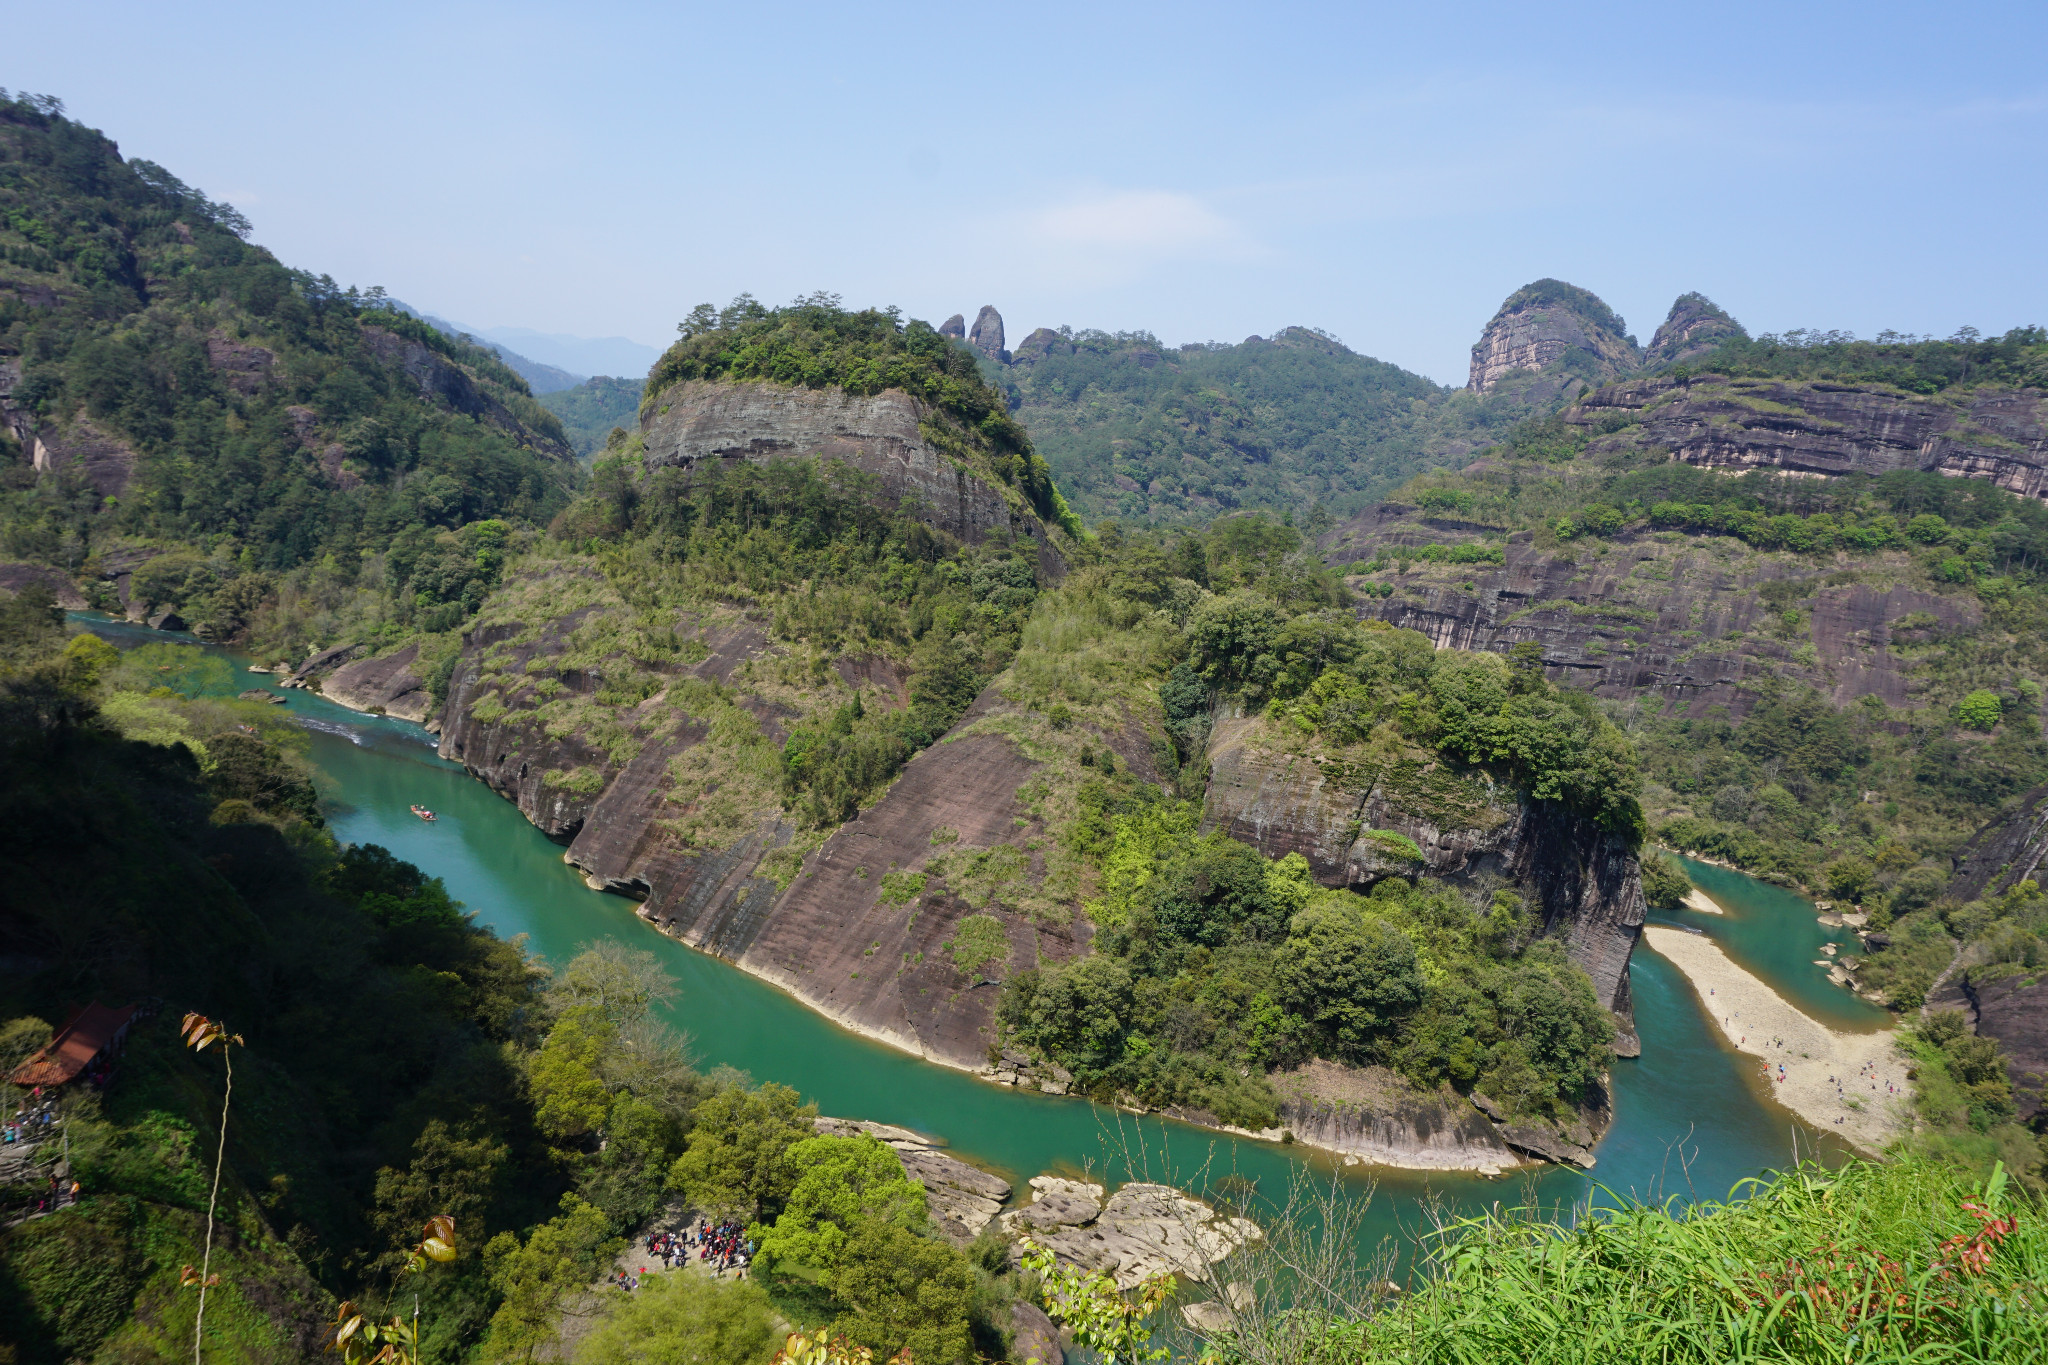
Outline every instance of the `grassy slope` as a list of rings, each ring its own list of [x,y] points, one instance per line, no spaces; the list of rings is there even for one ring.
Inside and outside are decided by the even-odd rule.
[[[1979,1183],[1936,1164],[1914,1160],[1889,1165],[1853,1163],[1833,1173],[1807,1168],[1735,1192],[1748,1197],[1729,1205],[1704,1204],[1677,1215],[1652,1206],[1564,1225],[1547,1213],[1497,1216],[1455,1224],[1439,1233],[1425,1286],[1366,1320],[1337,1327],[1315,1361],[1523,1362],[1533,1365],[1594,1360],[1856,1362],[2032,1361],[2048,1350],[2048,1226],[2039,1203],[2014,1194],[2000,1177]]]

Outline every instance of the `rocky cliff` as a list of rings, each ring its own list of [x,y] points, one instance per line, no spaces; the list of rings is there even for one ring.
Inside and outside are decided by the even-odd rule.
[[[2048,787],[2037,787],[2018,800],[2012,809],[1977,832],[1955,860],[1955,873],[1946,893],[1960,903],[2002,895],[2023,880],[2048,881],[2042,865],[2048,861]]]
[[[1081,951],[1088,930],[1075,905],[1023,915],[987,893],[950,885],[936,866],[970,869],[981,852],[1019,860],[1013,879],[1028,881],[1051,830],[1018,796],[1040,768],[1014,741],[983,726],[1009,710],[991,687],[944,740],[917,755],[878,802],[809,850],[782,813],[779,788],[750,774],[755,743],[780,744],[789,691],[774,679],[780,650],[754,622],[678,616],[674,627],[701,659],[664,672],[664,688],[637,705],[596,709],[607,685],[604,668],[568,666],[615,608],[595,605],[552,620],[498,619],[470,633],[452,678],[440,750],[520,806],[593,886],[641,900],[640,916],[657,929],[770,980],[847,1026],[946,1064],[978,1068],[990,1046],[996,975]],[[826,708],[858,687],[869,705],[901,705],[902,674],[886,659],[842,659],[826,683]],[[972,915],[998,924],[1008,946],[965,969],[952,949],[959,924]],[[534,605],[564,596],[560,587],[527,595]]]
[[[1273,1078],[1282,1123],[1297,1139],[1359,1162],[1415,1169],[1467,1170],[1493,1175],[1522,1162],[1483,1114],[1455,1092],[1425,1093],[1383,1066],[1355,1070],[1319,1058]]]
[[[991,361],[1006,363],[1011,359],[1005,347],[1004,325],[1000,313],[991,305],[983,305],[966,337],[969,345]]]
[[[990,536],[1030,536],[1037,542],[1040,572],[1056,580],[1065,568],[1042,523],[1017,494],[978,477],[938,447],[933,438],[933,415],[921,402],[896,389],[865,397],[834,388],[794,388],[768,383],[729,383],[692,379],[672,385],[645,404],[641,428],[648,466],[694,469],[715,461],[802,458],[837,460],[877,478],[885,505],[915,507],[925,520],[961,540],[976,543]]]
[[[1505,300],[1472,348],[1468,386],[1476,393],[1488,393],[1509,373],[1522,370],[1543,371],[1555,367],[1591,384],[1604,383],[1637,370],[1642,356],[1620,318],[1592,293],[1561,281],[1545,278],[1523,287]]]
[[[426,722],[434,709],[424,681],[415,670],[418,645],[408,645],[393,653],[379,658],[354,661],[336,669],[319,683],[319,690],[328,697],[357,710],[387,714],[407,721]]]
[[[2008,1074],[2013,1086],[2015,1099],[2022,1121],[2034,1118],[2044,1108],[2044,1090],[2048,1090],[2048,981],[2034,973],[2019,973],[1981,982],[1965,981],[1964,989],[1976,1034],[1997,1040],[2006,1053]]]
[[[1580,544],[1544,549],[1522,531],[1498,542],[1503,564],[1408,561],[1388,578],[1389,595],[1361,595],[1359,612],[1427,635],[1440,647],[1503,652],[1522,640],[1539,643],[1551,679],[1610,699],[1656,695],[1667,708],[1698,716],[1718,705],[1740,718],[1754,702],[1750,684],[1768,674],[1812,684],[1839,705],[1870,694],[1899,709],[1921,705],[1915,653],[1942,634],[1975,628],[1982,616],[1971,597],[1919,587],[1907,554],[1891,550],[1835,560],[1755,549],[1733,538],[1625,530],[1602,551]],[[1357,563],[1406,547],[1480,543],[1489,529],[1402,503],[1384,503],[1337,526],[1321,542],[1331,563]],[[1796,627],[1785,628],[1786,610],[1797,609]]]
[[[1769,468],[1817,478],[1881,474],[1896,470],[1923,470],[1989,481],[2022,496],[2048,498],[2048,398],[2035,391],[1983,386],[1923,398],[1881,385],[1703,375],[1686,378],[1648,377],[1622,382],[1588,395],[1563,415],[1565,422],[1597,432],[1629,418],[1633,424],[1589,444],[1589,456],[1639,452],[1733,472]]]
[[[1367,760],[1303,743],[1262,718],[1224,717],[1213,726],[1205,823],[1275,858],[1299,852],[1323,884],[1364,888],[1383,878],[1421,873],[1454,882],[1515,886],[1542,917],[1542,932],[1564,939],[1570,959],[1592,978],[1597,996],[1620,1020],[1619,1054],[1639,1054],[1632,1019],[1627,965],[1646,913],[1637,858],[1625,842],[1576,818],[1557,803],[1525,801],[1479,777],[1457,773],[1433,761],[1413,756]],[[1423,853],[1420,866],[1374,835],[1388,830],[1412,840]]]

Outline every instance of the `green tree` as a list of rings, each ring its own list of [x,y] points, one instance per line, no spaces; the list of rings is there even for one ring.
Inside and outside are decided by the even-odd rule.
[[[1654,909],[1681,909],[1693,885],[1680,867],[1671,859],[1654,850],[1645,849],[1640,856],[1642,882],[1647,903]]]
[[[759,1266],[762,1274],[785,1273],[821,1280],[837,1269],[854,1228],[865,1220],[877,1220],[913,1230],[922,1229],[928,1212],[924,1186],[908,1178],[895,1150],[870,1135],[811,1137],[793,1144],[786,1155],[799,1174],[774,1225],[750,1230],[759,1240]]]
[[[491,1321],[481,1350],[484,1360],[495,1362],[529,1362],[555,1336],[563,1299],[595,1282],[618,1247],[602,1211],[573,1195],[565,1195],[561,1214],[536,1228],[523,1245],[513,1233],[500,1233],[485,1247],[484,1260],[489,1282],[502,1301]]]
[[[764,1291],[755,1283],[718,1281],[694,1274],[674,1273],[648,1276],[635,1293],[607,1296],[601,1321],[576,1347],[575,1365],[754,1365],[772,1358],[776,1343],[774,1316]]]
[[[1956,704],[1954,712],[1957,723],[1967,728],[1982,731],[1990,731],[1996,727],[2002,715],[2002,705],[1998,695],[1987,690],[1977,690],[1968,694]]]
[[[1414,942],[1400,929],[1358,908],[1356,898],[1340,894],[1330,896],[1296,916],[1289,936],[1276,953],[1275,967],[1281,1002],[1321,1029],[1338,1056],[1357,1061],[1370,1060],[1377,1044],[1397,1020],[1413,1011],[1422,1001],[1424,986]]]
[[[510,1165],[509,1148],[488,1133],[471,1128],[456,1129],[437,1119],[429,1121],[413,1145],[413,1161],[402,1171],[387,1166],[378,1170],[371,1221],[391,1249],[378,1259],[389,1270],[407,1262],[416,1230],[434,1216],[448,1216],[470,1236],[482,1228],[485,1216],[498,1199]]]
[[[796,1090],[770,1082],[755,1090],[730,1084],[699,1104],[686,1148],[670,1168],[668,1186],[715,1214],[752,1222],[786,1201],[800,1174],[788,1155],[792,1145],[813,1136],[816,1106],[804,1104]]]
[[[529,1077],[535,1101],[535,1122],[544,1134],[560,1142],[583,1138],[599,1129],[611,1107],[611,1094],[598,1071],[607,1049],[618,1029],[596,1006],[576,1006],[562,1014],[529,1066]]]
[[[830,1283],[832,1294],[847,1310],[832,1326],[883,1359],[905,1350],[918,1365],[952,1365],[970,1359],[971,1345],[968,1314],[974,1279],[964,1254],[942,1242],[912,1233],[898,1223],[880,1219],[862,1219],[851,1232]]]

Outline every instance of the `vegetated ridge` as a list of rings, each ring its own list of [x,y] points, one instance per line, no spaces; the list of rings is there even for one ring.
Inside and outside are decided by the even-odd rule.
[[[2048,514],[2041,497],[2048,458],[2048,337],[2026,327],[1996,338],[1731,337],[1664,373],[1590,389],[1553,417],[1533,419],[1461,471],[1427,475],[1322,538],[1368,614],[1456,648],[1539,655],[1549,676],[1598,696],[1641,754],[1652,838],[1869,913],[1864,949],[1841,964],[1857,988],[1907,1014],[1963,1021],[1921,1069],[1922,1119],[1982,1163],[1999,1154],[2016,1170],[2036,1171],[2046,997],[2037,979],[2048,908],[2036,888],[2040,791],[2048,773],[2042,730]]]

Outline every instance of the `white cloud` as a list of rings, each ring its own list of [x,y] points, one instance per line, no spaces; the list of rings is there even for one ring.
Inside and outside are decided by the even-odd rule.
[[[1042,210],[1030,217],[1031,235],[1041,242],[1065,246],[1105,248],[1167,254],[1209,254],[1218,248],[1242,247],[1243,235],[1237,225],[1214,211],[1193,195],[1163,190],[1133,190],[1113,193]]]

